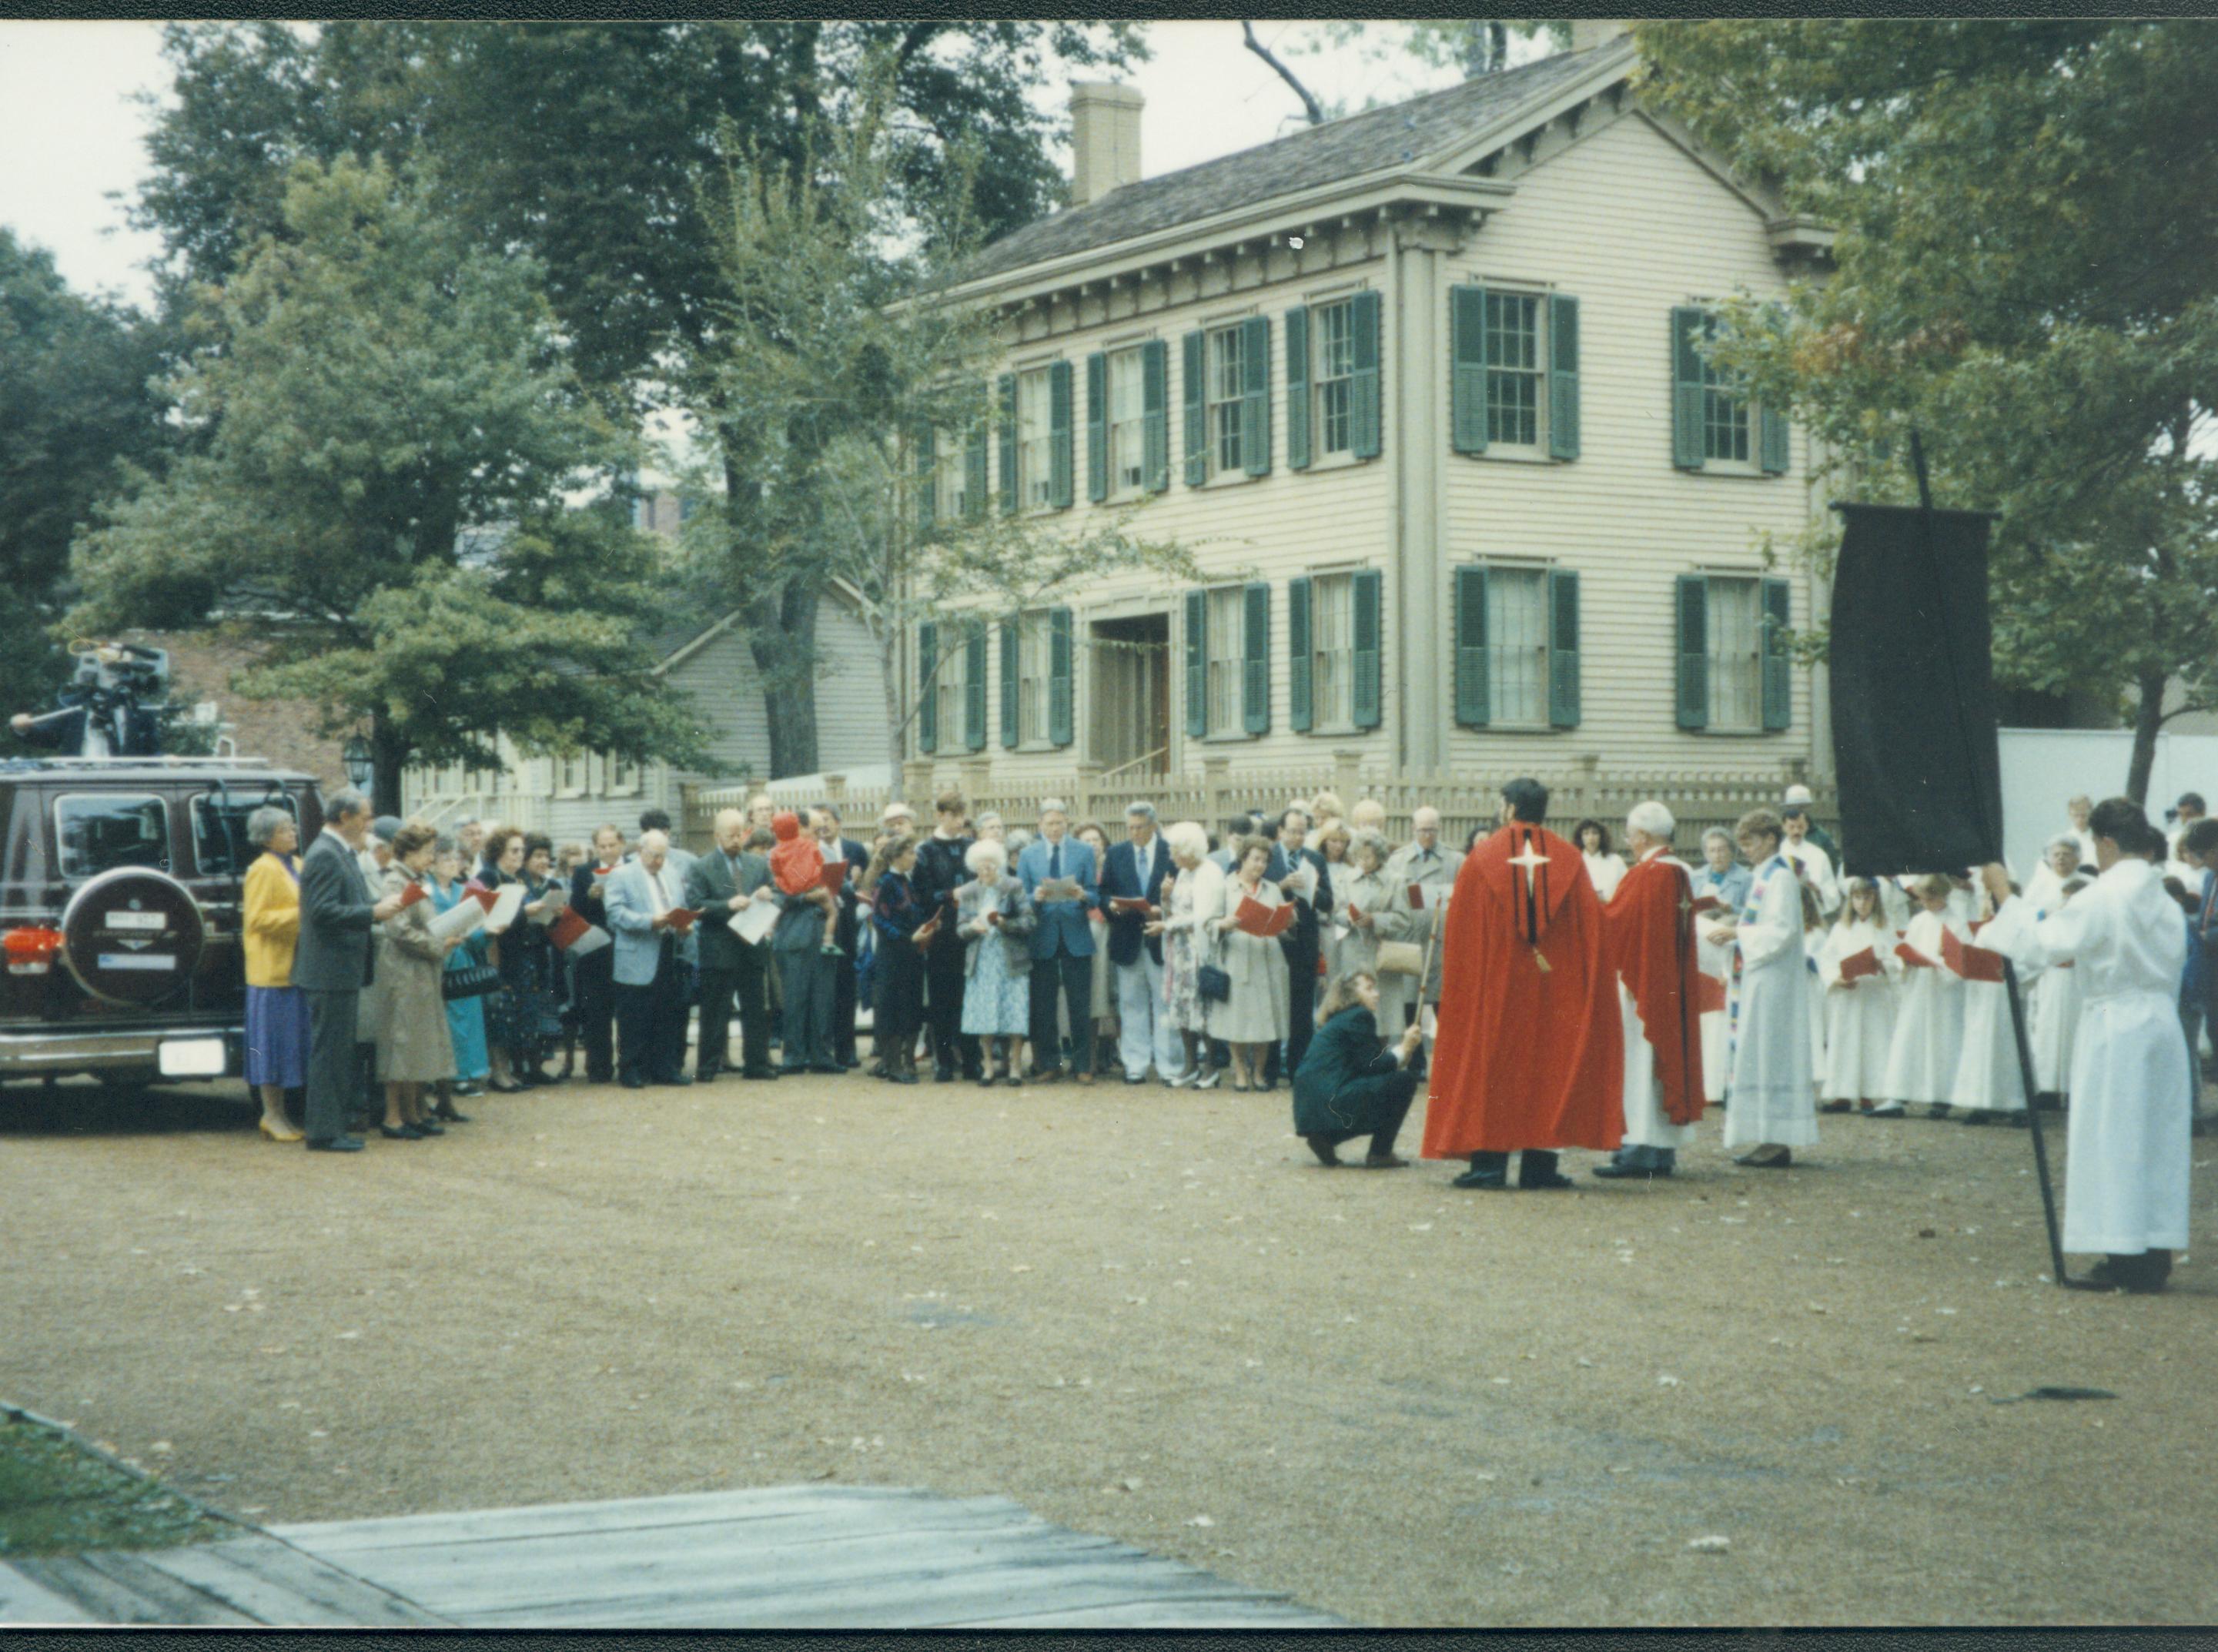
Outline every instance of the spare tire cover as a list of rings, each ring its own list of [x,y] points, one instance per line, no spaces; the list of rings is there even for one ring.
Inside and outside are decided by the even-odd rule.
[[[152,1005],[179,993],[189,981],[201,958],[206,931],[202,913],[190,892],[166,873],[141,868],[117,868],[87,881],[71,896],[62,918],[63,959],[69,972],[90,995],[117,1005]]]

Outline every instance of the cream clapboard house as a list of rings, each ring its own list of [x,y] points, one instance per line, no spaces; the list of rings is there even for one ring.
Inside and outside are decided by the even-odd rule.
[[[1110,792],[1211,771],[1345,777],[1583,775],[1656,788],[1676,774],[1771,799],[1787,777],[1824,778],[1830,749],[1810,671],[1792,662],[1783,636],[1827,600],[1803,572],[1765,564],[1763,536],[1796,536],[1818,510],[1805,436],[1707,371],[1693,343],[1730,294],[1781,295],[1791,275],[1822,268],[1830,238],[1728,170],[1630,92],[1633,44],[1625,35],[1157,178],[1138,177],[1139,96],[1122,86],[1075,89],[1075,206],[988,246],[950,296],[998,307],[1008,340],[983,432],[937,434],[920,459],[934,473],[928,520],[989,508],[1082,517],[1144,499],[1136,531],[1187,541],[1213,577],[1201,589],[1167,591],[1137,576],[1021,616],[921,628],[905,667],[923,696],[905,783],[912,796],[949,779],[1013,797],[1081,781]]]
[[[473,817],[546,832],[559,844],[588,839],[596,825],[612,820],[634,835],[643,810],[665,809],[693,848],[707,845],[707,817],[695,800],[711,788],[749,789],[769,775],[770,736],[762,687],[738,612],[678,617],[647,641],[659,677],[672,692],[690,696],[709,728],[710,755],[723,772],[716,776],[657,761],[641,764],[609,752],[579,752],[568,757],[527,756],[500,738],[501,767],[480,771],[455,765],[406,770],[403,813],[440,824]],[[883,764],[887,738],[878,652],[846,597],[835,587],[819,607],[817,691],[819,753],[827,770]],[[657,486],[635,502],[634,523],[647,531],[674,538],[688,511],[674,489]]]

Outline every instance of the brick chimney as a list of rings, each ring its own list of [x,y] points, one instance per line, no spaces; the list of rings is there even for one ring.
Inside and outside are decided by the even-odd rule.
[[[1141,178],[1140,124],[1143,97],[1137,89],[1116,84],[1073,82],[1070,102],[1075,160],[1070,205],[1081,207]]]
[[[1606,45],[1629,32],[1630,25],[1627,21],[1575,18],[1571,22],[1571,50],[1581,52]]]

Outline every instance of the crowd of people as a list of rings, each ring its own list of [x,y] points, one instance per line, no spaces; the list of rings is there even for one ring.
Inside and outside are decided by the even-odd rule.
[[[304,855],[290,814],[267,807],[249,823],[262,854],[245,880],[249,1071],[270,1138],[352,1152],[366,1133],[418,1141],[468,1120],[455,1101],[571,1078],[639,1087],[858,1068],[858,1008],[870,1005],[875,1078],[987,1086],[1096,1081],[1291,1092],[1296,1129],[1322,1164],[1366,1137],[1366,1167],[1394,1168],[1402,1121],[1430,1079],[1425,1157],[1469,1159],[1459,1186],[1507,1186],[1509,1154],[1521,1152],[1519,1187],[1563,1186],[1558,1148],[1606,1149],[1598,1178],[1669,1177],[1705,1105],[1720,1106],[1737,1165],[1781,1168],[1815,1144],[1821,1112],[2024,1123],[2029,1106],[2071,1110],[2074,1165],[2128,1151],[2114,1119],[2082,1150],[2083,1120],[2117,1113],[2120,1086],[2172,1086],[2119,1176],[2137,1185],[2178,1159],[2178,1221],[2067,1222],[2129,1287],[2162,1283],[2157,1256],[2184,1242],[2184,1142],[2216,973],[2205,964],[2218,908],[2218,826],[2189,794],[2169,839],[2128,802],[2072,800],[2070,820],[2020,882],[1998,868],[1878,879],[1849,876],[1804,788],[1703,837],[1699,866],[1671,858],[1676,822],[1661,802],[1639,804],[1621,826],[1582,820],[1568,842],[1545,830],[1546,788],[1525,780],[1506,786],[1500,821],[1448,846],[1437,810],[1417,808],[1407,842],[1390,841],[1383,805],[1323,794],[1205,829],[1133,801],[1118,838],[1050,797],[1029,831],[944,792],[926,830],[906,803],[886,807],[868,845],[846,836],[835,806],[783,812],[765,795],[716,815],[708,853],[680,849],[659,811],[561,851],[542,834],[465,821],[450,832],[372,814],[359,792],[338,790]],[[2118,1041],[2147,1040],[2146,995],[2164,972],[2176,1061],[2118,1080]],[[440,939],[442,914],[517,884],[515,916]],[[2035,1085],[2027,1095],[2001,965],[2010,957],[2024,987]],[[288,1119],[288,1093],[306,1092],[306,1132]]]

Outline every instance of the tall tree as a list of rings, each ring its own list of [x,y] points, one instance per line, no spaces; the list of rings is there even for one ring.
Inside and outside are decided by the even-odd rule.
[[[264,658],[238,685],[250,694],[305,696],[322,704],[331,729],[368,722],[381,808],[398,807],[402,769],[412,761],[493,763],[497,731],[530,752],[605,747],[637,757],[697,758],[703,746],[695,716],[647,677],[653,662],[635,637],[656,610],[653,552],[613,511],[565,504],[629,463],[631,442],[598,412],[560,358],[560,336],[531,257],[485,251],[437,209],[436,185],[400,185],[382,164],[298,162],[281,205],[281,232],[265,235],[193,319],[203,347],[174,381],[181,418],[199,440],[161,479],[146,478],[76,548],[82,625],[231,623],[262,644]]]
[[[141,201],[141,219],[167,236],[181,279],[219,280],[251,233],[273,222],[274,177],[289,158],[355,153],[443,158],[452,205],[488,244],[536,252],[581,376],[610,402],[638,411],[673,399],[673,387],[714,343],[722,277],[699,186],[716,169],[716,133],[726,125],[786,165],[796,161],[814,124],[848,118],[867,63],[889,65],[892,90],[884,186],[897,206],[928,198],[944,185],[952,148],[966,137],[983,149],[976,208],[989,235],[1029,222],[1060,199],[1063,178],[1052,154],[1061,126],[1038,96],[1063,68],[1114,69],[1144,53],[1138,25],[1035,20],[758,20],[628,23],[329,23],[311,38],[280,25],[183,25],[170,32],[178,96],[152,142],[158,171]],[[803,772],[816,767],[813,641],[819,578],[753,566],[732,594],[745,600],[769,720],[773,773]],[[732,475],[727,496],[741,499],[747,479]]]
[[[1716,356],[1747,375],[1759,396],[1786,400],[1839,451],[1862,460],[1920,430],[1945,502],[1998,510],[1991,560],[1998,680],[2010,687],[2093,691],[2117,702],[2135,732],[2126,790],[2144,797],[2159,731],[2172,715],[2218,704],[2218,26],[2206,22],[1727,22],[1639,25],[1649,89],[1750,173],[1778,181],[1794,207],[1837,227],[1836,274],[1798,287],[1787,311],[1741,306]],[[1866,465],[1863,485],[1880,497],[1904,497],[1902,467]]]
[[[46,630],[60,616],[71,537],[92,517],[96,499],[116,486],[122,463],[153,467],[164,447],[164,400],[152,385],[160,355],[158,331],[143,316],[71,292],[47,254],[0,226],[0,574],[12,599],[0,609],[0,712],[34,708],[68,673],[69,658]]]
[[[913,226],[889,209],[886,173],[899,162],[888,96],[864,98],[837,127],[827,123],[791,164],[735,141],[719,199],[715,251],[729,300],[720,307],[715,348],[695,381],[724,472],[749,479],[730,515],[697,514],[689,543],[715,572],[762,568],[846,589],[879,651],[889,759],[897,786],[906,741],[939,662],[904,674],[901,647],[929,622],[950,634],[982,619],[1000,620],[1118,573],[1146,568],[1179,583],[1199,578],[1191,556],[1177,545],[1137,535],[1130,510],[1076,529],[1056,517],[1001,512],[982,498],[985,377],[1002,343],[994,315],[937,297],[946,275],[976,243],[971,179],[982,157],[960,150],[938,200],[927,203],[915,250],[903,256],[889,241]],[[939,462],[960,474],[975,452],[968,513],[942,518],[934,509]]]

